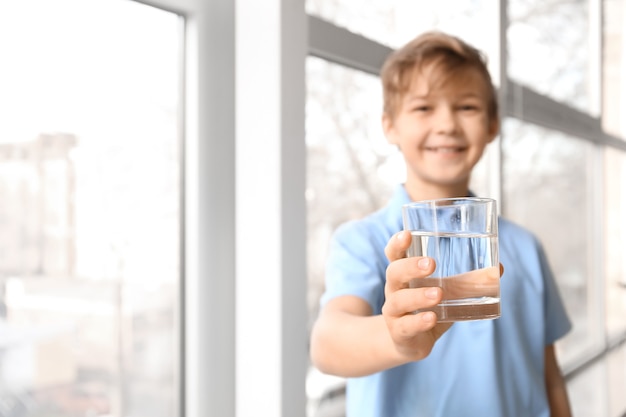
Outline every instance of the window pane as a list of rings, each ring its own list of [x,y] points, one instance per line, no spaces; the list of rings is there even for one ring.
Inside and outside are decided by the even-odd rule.
[[[589,41],[590,27],[588,14],[589,6],[587,0],[510,0],[508,10],[510,23],[507,33],[509,65],[509,76],[514,79],[541,93],[585,111],[591,111],[592,96],[589,89],[592,82],[589,71],[590,54]]]
[[[178,346],[178,296],[180,281],[180,177],[179,94],[180,19],[177,15],[133,2],[120,0],[24,0],[0,2],[0,202],[0,334],[0,402],[3,416],[125,416],[138,415],[170,417],[177,415]]]
[[[607,361],[603,360],[594,363],[582,373],[574,376],[571,380],[568,380],[567,387],[573,415],[578,416],[617,416],[620,414],[609,414],[607,409],[610,395],[608,389],[598,389],[595,387],[612,387],[611,381],[608,380],[608,376]],[[589,389],[593,387],[597,389]]]
[[[550,264],[559,285],[566,307],[574,325],[573,329],[558,345],[561,351],[561,359],[564,364],[594,347],[593,343],[602,343],[602,327],[595,313],[600,309],[595,296],[601,278],[590,260],[593,254],[595,236],[589,231],[601,229],[600,218],[591,221],[593,194],[592,168],[594,149],[592,144],[554,131],[547,130],[512,119],[506,119],[504,125],[504,138],[502,142],[503,162],[503,212],[506,217],[528,228],[536,234],[545,247]]]
[[[572,378],[568,380],[567,387],[572,409],[572,415],[580,417],[586,416],[591,417],[600,416],[623,417],[626,409],[626,398],[623,393],[626,385],[626,344],[617,346],[599,359],[590,363],[583,372],[577,374]]]
[[[442,0],[429,2],[409,0],[306,0],[307,13],[314,15],[393,48],[398,48],[423,31],[437,29],[457,35],[484,51],[490,58],[493,73],[498,67],[497,56],[499,36],[498,32],[498,14],[497,3],[490,0],[476,0],[461,2],[454,0]]]
[[[605,264],[606,288],[606,299],[607,331],[610,339],[622,335],[626,330],[626,323],[624,319],[626,315],[626,259],[624,255],[626,251],[626,220],[623,215],[626,211],[626,157],[622,151],[607,149],[605,156],[605,234],[606,238],[604,247],[607,259]]]
[[[404,162],[398,151],[386,141],[381,128],[382,102],[379,78],[311,57],[307,61],[307,93],[306,114],[307,174],[308,234],[309,296],[311,319],[316,317],[319,297],[323,290],[324,272],[327,244],[335,228],[348,220],[360,218],[384,205],[390,196],[394,185],[403,181],[405,174]]]
[[[394,185],[403,181],[405,174],[404,162],[399,152],[385,141],[381,125],[382,97],[378,78],[309,56],[307,63],[306,143],[307,147],[307,248],[309,316],[311,323],[317,316],[320,297],[324,289],[324,270],[329,240],[336,227],[348,220],[360,218],[384,205],[390,196]],[[307,390],[309,397],[309,416],[313,416],[315,410],[341,407],[342,398],[333,390],[342,390],[342,379],[322,375],[311,367],[307,382]],[[317,406],[324,396],[323,404]]]

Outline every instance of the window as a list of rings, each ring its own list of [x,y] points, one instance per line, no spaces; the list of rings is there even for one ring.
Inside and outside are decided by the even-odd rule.
[[[550,265],[559,285],[562,297],[574,326],[572,331],[558,344],[562,352],[561,361],[566,363],[603,343],[598,314],[600,306],[595,298],[601,274],[593,267],[598,264],[594,251],[594,241],[600,237],[591,232],[599,219],[593,217],[593,203],[598,198],[594,193],[593,178],[597,171],[593,169],[595,147],[590,143],[513,119],[507,119],[504,124],[503,157],[503,203],[505,216],[527,227],[538,236],[546,251]]]
[[[0,4],[0,91],[0,222],[3,232],[0,238],[0,325],[4,336],[0,348],[0,400],[4,415],[109,415],[119,417],[128,415],[173,416],[178,414],[179,344],[179,296],[181,280],[181,200],[180,71],[181,19],[175,14],[130,1],[28,0]]]
[[[593,74],[591,64],[596,64],[590,44],[593,35],[588,1],[568,0],[510,0],[508,4],[509,25],[507,33],[508,45],[508,71],[511,78],[541,93],[581,110],[598,112],[592,106],[595,95]]]
[[[308,91],[306,124],[307,138],[307,162],[308,248],[310,316],[313,320],[317,315],[319,297],[323,291],[324,267],[329,238],[336,227],[348,220],[360,218],[382,207],[390,196],[394,185],[401,182],[404,176],[404,162],[400,154],[385,140],[381,124],[382,100],[378,78],[373,76],[310,57],[307,61],[307,79]]]
[[[486,24],[493,20],[497,11],[489,0],[475,0],[468,2],[460,2],[452,0],[446,0],[435,2],[417,2],[410,0],[396,0],[392,1],[376,0],[361,1],[355,0],[306,0],[307,12],[354,32],[393,48],[397,48],[422,31],[432,29],[439,29],[455,34],[461,34],[490,55],[498,49],[497,40],[497,26],[490,26],[491,30],[474,30],[478,27],[485,29]]]

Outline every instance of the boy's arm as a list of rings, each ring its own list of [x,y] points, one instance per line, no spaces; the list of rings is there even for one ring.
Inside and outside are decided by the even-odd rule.
[[[395,349],[382,315],[372,316],[369,304],[362,299],[354,296],[342,296],[330,300],[321,312],[314,326],[311,339],[311,359],[315,366],[324,373],[348,377],[363,376],[396,366],[405,362]]]
[[[405,252],[410,243],[410,234],[402,232],[391,238],[385,252],[391,262],[387,270],[385,293],[385,303],[382,309],[383,315],[373,315],[369,304],[364,300],[355,296],[340,296],[329,301],[322,310],[314,326],[311,337],[311,358],[315,366],[325,373],[349,377],[367,375],[409,362],[422,359],[428,355],[436,340],[449,328],[450,324],[436,324],[436,316],[430,312],[414,314],[415,310],[432,307],[442,299],[441,288],[409,288],[409,281],[414,278],[422,278],[431,274],[434,268],[434,261],[424,263],[422,257],[405,258]]]
[[[571,417],[571,411],[565,382],[557,362],[555,352],[554,345],[548,345],[545,349],[545,380],[548,399],[552,417]]]

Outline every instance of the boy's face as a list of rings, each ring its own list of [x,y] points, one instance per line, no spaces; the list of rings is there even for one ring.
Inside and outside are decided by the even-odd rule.
[[[421,186],[438,187],[442,190],[451,190],[467,192],[471,171],[481,157],[485,148],[496,136],[498,129],[497,120],[490,120],[488,115],[487,88],[486,82],[477,70],[469,68],[448,79],[441,85],[430,87],[431,72],[436,70],[430,65],[415,73],[411,86],[401,99],[393,119],[388,115],[383,115],[383,128],[390,143],[398,146],[403,154],[407,164],[407,186]]]

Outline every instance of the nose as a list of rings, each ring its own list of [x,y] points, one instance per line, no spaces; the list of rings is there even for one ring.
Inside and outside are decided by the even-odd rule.
[[[457,126],[457,122],[455,113],[453,109],[447,106],[440,106],[435,113],[434,127],[436,132],[442,134],[451,134],[456,132]]]

